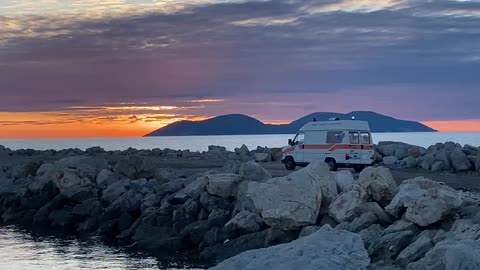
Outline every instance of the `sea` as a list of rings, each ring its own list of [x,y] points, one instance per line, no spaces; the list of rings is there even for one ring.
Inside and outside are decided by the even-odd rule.
[[[197,266],[191,266],[173,261],[169,261],[169,258],[156,258],[145,254],[133,253],[119,247],[108,246],[94,239],[59,238],[50,236],[35,235],[14,227],[0,227],[0,270],[68,270],[75,269],[90,270],[103,269],[107,270],[166,269],[170,270],[191,269],[202,269]],[[106,150],[125,150],[129,148],[142,149],[166,148],[178,150],[207,151],[209,145],[225,146],[228,150],[232,150],[244,144],[250,149],[254,149],[258,146],[274,148],[284,146],[293,135],[286,134],[284,135],[256,135],[234,136],[205,136],[171,137],[125,138],[73,139],[11,140],[0,140],[0,144],[13,150],[24,149],[46,150],[51,149],[58,150],[70,148],[86,149],[90,147],[99,146]],[[452,141],[463,145],[467,144],[478,147],[480,146],[480,133],[455,133],[440,132],[436,133],[385,133],[371,134],[375,143],[382,141],[398,141],[420,146],[427,147],[438,142]]]

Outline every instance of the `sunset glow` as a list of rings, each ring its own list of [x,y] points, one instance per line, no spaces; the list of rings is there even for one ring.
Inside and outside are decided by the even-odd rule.
[[[480,132],[480,119],[476,120],[469,120],[447,121],[431,121],[421,122],[424,124],[432,128],[442,132]]]

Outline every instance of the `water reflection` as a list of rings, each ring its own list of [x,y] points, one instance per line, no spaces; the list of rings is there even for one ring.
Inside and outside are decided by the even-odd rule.
[[[184,265],[179,267],[177,262],[160,262],[155,258],[139,253],[131,253],[121,248],[107,246],[94,239],[85,240],[73,239],[64,239],[48,236],[33,235],[12,227],[2,227],[0,231],[0,269],[19,270],[29,270],[33,269],[44,270],[65,270],[75,269],[90,270],[94,269],[123,270],[153,270],[166,269],[170,270],[177,269],[202,269]]]

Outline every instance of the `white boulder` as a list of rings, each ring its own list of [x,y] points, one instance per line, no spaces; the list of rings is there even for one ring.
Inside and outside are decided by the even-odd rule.
[[[349,221],[356,216],[355,209],[361,205],[367,202],[368,196],[366,192],[358,185],[354,185],[351,190],[343,193],[329,206],[329,215],[333,218],[340,223],[345,221]]]
[[[233,174],[216,174],[212,175],[207,175],[206,178],[208,183],[207,186],[207,190],[209,194],[221,197],[230,197],[235,195],[237,186],[240,181],[240,176]]]
[[[398,187],[389,169],[382,167],[368,167],[360,173],[358,181],[359,185],[363,188],[372,199],[377,202],[382,206],[387,205],[393,198],[398,191]]]

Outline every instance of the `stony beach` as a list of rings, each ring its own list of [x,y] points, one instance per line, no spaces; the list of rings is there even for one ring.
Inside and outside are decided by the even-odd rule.
[[[178,151],[169,149],[106,151],[98,147],[85,150],[67,149],[60,151],[11,150],[0,146],[0,224],[74,235],[81,237],[98,236],[107,242],[126,246],[161,256],[185,256],[215,269],[294,269],[300,267],[304,269],[433,269],[451,266],[455,269],[480,269],[480,214],[480,175],[480,148],[452,143],[437,144],[424,148],[396,142],[380,142],[376,147],[376,164],[357,174],[349,170],[329,171],[323,162],[317,162],[291,172],[283,168],[280,149],[258,148],[252,151],[243,146],[230,153],[224,147],[212,146],[205,152]]]

